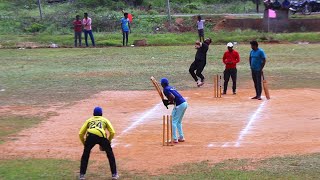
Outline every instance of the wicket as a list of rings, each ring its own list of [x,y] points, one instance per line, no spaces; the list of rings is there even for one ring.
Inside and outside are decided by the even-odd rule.
[[[163,146],[173,146],[173,140],[172,135],[173,137],[172,128],[172,115],[163,115]]]
[[[221,75],[218,75],[218,74],[214,76],[214,84],[213,82],[214,86],[214,97],[217,98],[221,98],[222,96],[221,97],[222,93],[222,80]]]

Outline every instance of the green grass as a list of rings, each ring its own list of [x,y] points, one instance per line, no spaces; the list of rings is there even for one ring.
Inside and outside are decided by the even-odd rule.
[[[66,103],[85,98],[98,92],[105,90],[144,90],[153,88],[149,81],[149,76],[155,76],[156,78],[167,77],[171,80],[171,83],[179,89],[188,89],[194,87],[194,83],[188,72],[188,68],[194,59],[195,49],[191,46],[158,46],[154,47],[134,47],[122,48],[118,47],[108,48],[62,49],[26,49],[22,50],[14,49],[0,50],[1,56],[0,77],[0,89],[6,89],[0,93],[1,100],[0,105],[25,104],[43,104],[59,102],[64,102]],[[298,88],[319,88],[320,84],[314,82],[319,82],[320,57],[319,44],[300,45],[298,44],[262,44],[261,48],[265,50],[267,57],[267,64],[265,70],[265,74],[269,81],[270,89]],[[221,73],[224,69],[221,59],[224,52],[226,50],[225,45],[212,45],[208,53],[208,63],[205,69],[204,74],[209,78],[207,83],[210,85],[210,76],[217,73]],[[238,74],[239,78],[238,83],[240,88],[250,88],[246,82],[251,81],[251,77],[248,62],[248,55],[250,50],[250,46],[246,44],[241,44],[234,47],[239,51],[241,58],[241,62],[238,66]]]
[[[46,159],[18,159],[14,160],[0,160],[0,173],[1,175],[0,179],[5,180],[15,180],[19,179],[28,180],[58,180],[56,179],[66,180],[75,179],[77,173],[74,171],[79,167],[79,162],[70,161],[70,160]]]
[[[2,116],[4,115],[0,116],[0,144],[8,140],[8,136],[13,135],[24,129],[29,128],[38,123],[43,119],[39,117],[20,116],[11,116],[13,115],[7,116]]]
[[[205,161],[197,163],[189,163],[172,167],[169,173],[161,175],[151,175],[141,172],[130,172],[121,169],[121,164],[118,164],[121,179],[135,179],[174,180],[214,179],[233,180],[235,179],[240,180],[257,179],[261,180],[280,179],[293,179],[316,180],[320,175],[320,153],[307,155],[278,157],[262,160],[254,160],[248,159],[232,160],[228,160],[215,164]],[[0,172],[2,180],[25,179],[35,180],[48,179],[75,179],[78,175],[80,162],[76,161],[53,159],[22,159],[14,160],[0,160]],[[107,162],[103,162],[99,164],[90,161],[88,168],[87,177],[89,179],[108,179],[110,176]],[[96,164],[96,166],[92,166],[92,164]]]
[[[320,32],[300,33],[265,33],[249,30],[236,30],[232,32],[222,31],[215,32],[211,32],[207,29],[206,37],[210,37],[213,39],[214,43],[223,44],[230,41],[244,42],[248,42],[254,39],[261,41],[278,40],[278,41],[291,42],[307,41],[308,42],[315,43],[320,42]],[[0,45],[4,48],[16,48],[20,44],[24,42],[32,42],[37,44],[41,47],[48,47],[52,42],[61,46],[73,47],[73,35],[68,30],[65,34],[56,34],[54,35],[46,33],[42,33],[33,35],[16,35],[14,34],[0,35]],[[133,44],[134,40],[145,39],[147,40],[148,45],[190,45],[194,43],[198,38],[196,33],[189,32],[187,33],[182,33],[178,34],[174,33],[161,33],[157,34],[145,33],[133,33],[129,35],[129,44]],[[122,35],[119,31],[119,33],[94,33],[94,35],[97,46],[122,46]],[[88,43],[91,43],[90,38]],[[84,44],[84,37],[82,40]]]

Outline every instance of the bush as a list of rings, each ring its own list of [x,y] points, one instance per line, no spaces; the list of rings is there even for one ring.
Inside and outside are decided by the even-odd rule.
[[[25,31],[33,33],[35,32],[39,32],[45,30],[46,25],[45,27],[44,25],[37,23],[32,23],[34,24],[30,24],[32,25],[28,27],[25,29]]]
[[[194,10],[198,9],[199,5],[194,3],[188,3],[190,4],[186,4],[185,7],[186,8],[190,8],[188,9]]]

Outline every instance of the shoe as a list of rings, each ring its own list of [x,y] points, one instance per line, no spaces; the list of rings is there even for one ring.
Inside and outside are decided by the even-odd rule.
[[[201,87],[199,85],[201,82],[199,79],[196,83],[198,88],[199,87]]]
[[[85,174],[80,174],[79,179],[80,180],[85,180]]]
[[[223,92],[222,95],[226,95],[226,92]]]
[[[204,84],[204,82],[198,82],[197,85],[199,87],[203,86]]]
[[[236,92],[234,90],[233,95],[236,95]]]
[[[112,180],[117,180],[119,178],[118,174],[113,174],[112,176]]]
[[[174,139],[173,141],[174,143],[178,143],[179,142],[178,139]]]
[[[184,138],[180,138],[179,137],[178,142],[185,142],[185,139]]]
[[[256,96],[254,97],[250,98],[252,99],[258,99],[258,97]]]
[[[261,97],[257,97],[257,100],[262,100],[262,98]]]

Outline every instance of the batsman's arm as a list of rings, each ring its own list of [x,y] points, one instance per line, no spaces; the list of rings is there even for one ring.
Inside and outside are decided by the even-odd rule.
[[[174,104],[174,98],[175,98],[173,94],[170,93],[167,97],[169,102],[169,104]]]

